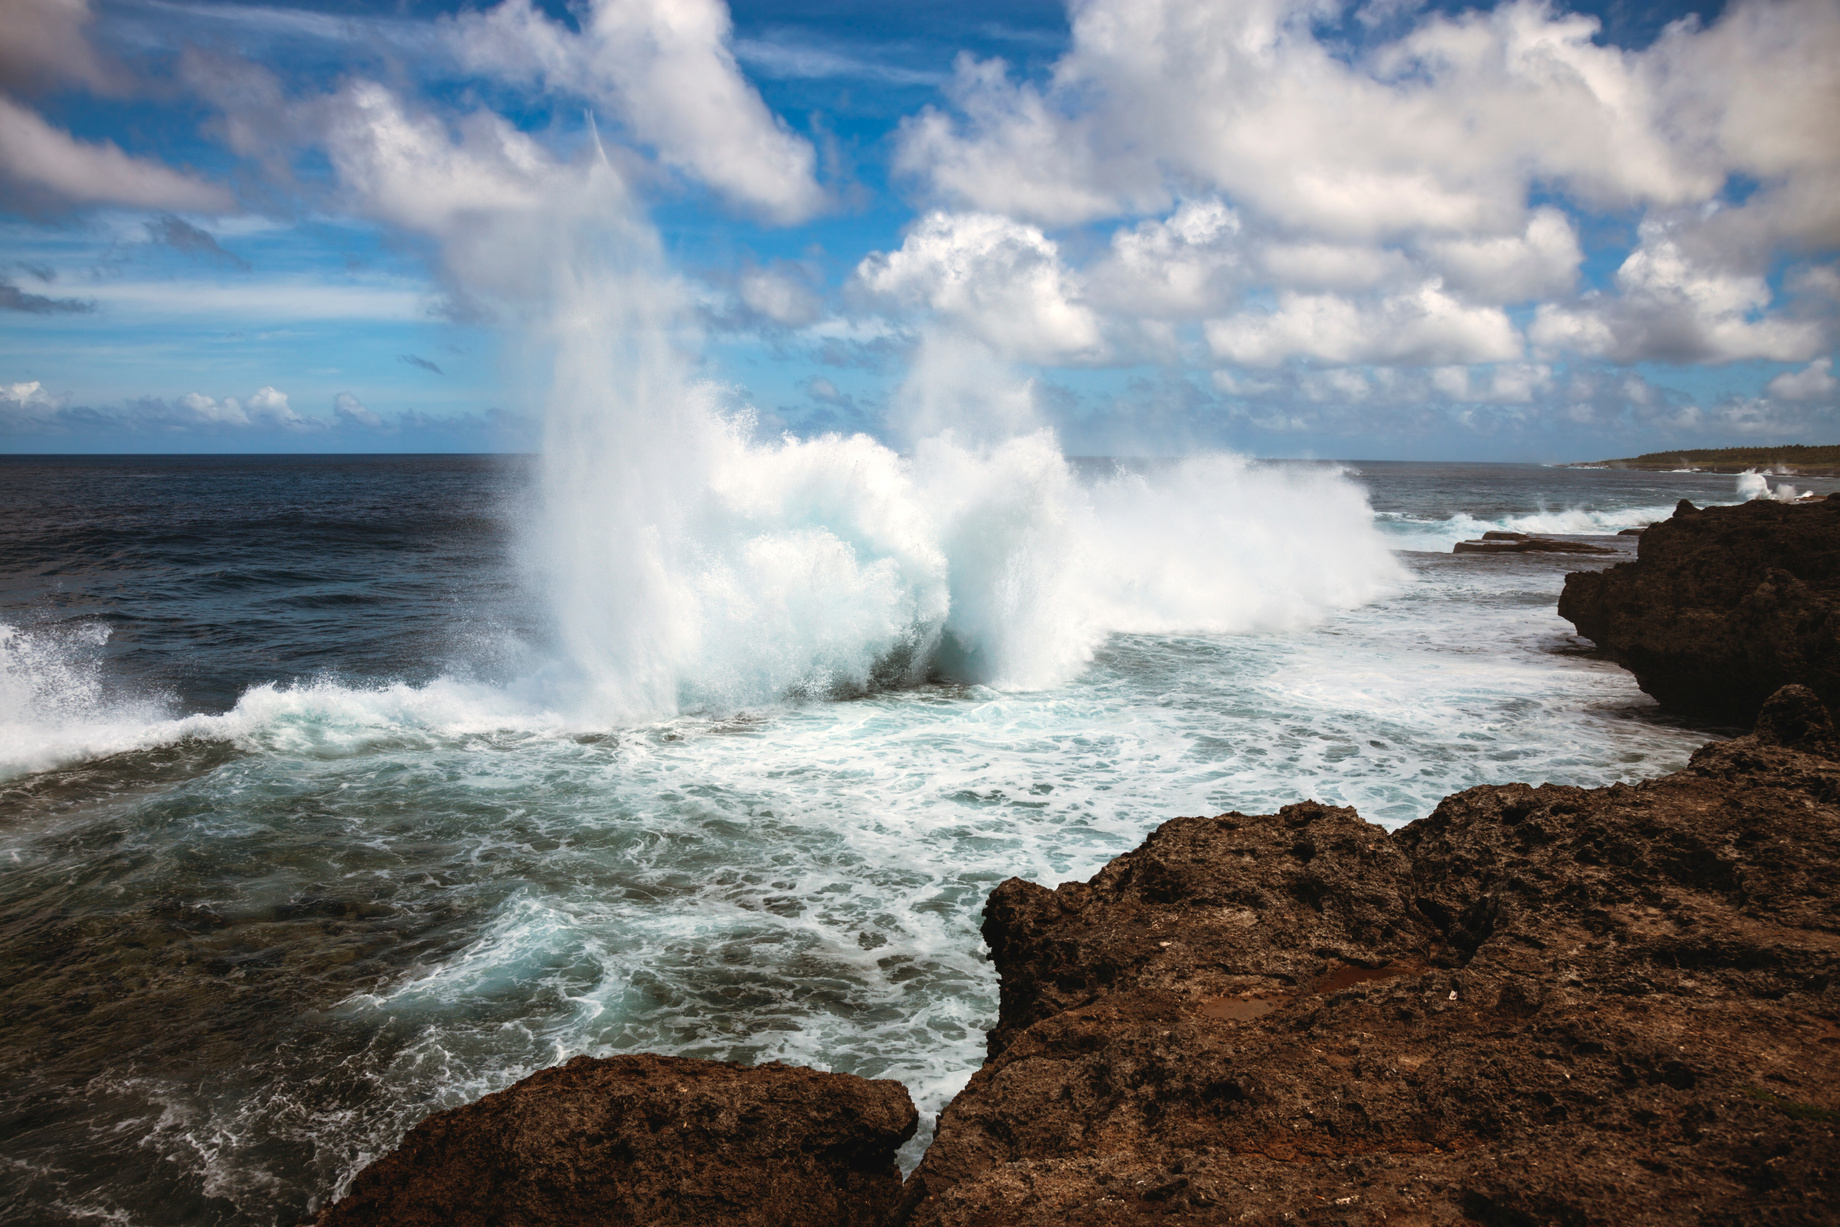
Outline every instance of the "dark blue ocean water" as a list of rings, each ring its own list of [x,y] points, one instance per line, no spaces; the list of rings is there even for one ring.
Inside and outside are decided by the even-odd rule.
[[[1239,611],[1208,629],[1140,609],[1050,680],[1023,686],[957,676],[829,698],[700,703],[645,719],[607,719],[551,701],[573,670],[534,534],[537,465],[518,458],[0,458],[0,1000],[0,1219],[8,1223],[280,1223],[304,1214],[417,1119],[575,1054],[648,1049],[745,1060],[778,1058],[903,1080],[935,1111],[978,1063],[996,992],[976,931],[983,895],[1002,877],[1082,878],[1174,814],[1265,809],[1310,795],[1397,827],[1468,784],[1520,780],[1598,784],[1671,770],[1708,734],[1661,721],[1623,673],[1584,651],[1552,609],[1572,557],[1453,557],[1450,543],[1492,527],[1575,534],[1633,549],[1616,531],[1666,514],[1676,499],[1736,501],[1734,478],[1476,465],[1353,464],[1384,558],[1358,552],[1276,486],[1256,486],[1202,568],[1120,495],[1092,540],[1137,542],[1192,595],[1231,571],[1215,598]],[[835,620],[822,579],[799,569],[791,609]],[[785,541],[761,536],[728,550],[765,576]],[[942,536],[954,569],[999,524]],[[1368,567],[1347,601],[1335,570]],[[711,656],[765,649],[703,639]],[[1084,481],[1103,481],[1111,462],[1082,462]]]

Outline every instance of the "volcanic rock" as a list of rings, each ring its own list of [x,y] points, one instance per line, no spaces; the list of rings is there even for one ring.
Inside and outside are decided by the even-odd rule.
[[[1759,500],[1736,506],[1696,509],[1684,499],[1671,518],[1652,526],[1640,537],[1636,562],[1569,575],[1559,605],[1559,614],[1635,675],[1638,685],[1668,709],[1700,718],[1745,726],[1754,719],[1763,700],[1786,683],[1808,685],[1829,707],[1840,702],[1840,495],[1813,503],[1789,504]]]
[[[1803,1224],[1840,1222],[1840,840],[1840,763],[1828,714],[1805,689],[1772,699],[1753,735],[1702,748],[1684,771],[1629,787],[1473,787],[1391,837],[1350,810],[1302,803],[1273,814],[1175,818],[1089,881],[1049,889],[1012,878],[992,893],[984,928],[1002,983],[989,1060],[941,1116],[937,1137],[906,1189],[901,1222],[920,1225],[1313,1222],[1448,1224]]]
[[[884,1222],[902,1190],[893,1152],[914,1133],[918,1117],[903,1085],[776,1064],[755,1067],[647,1054],[600,1059],[577,1057],[479,1101],[431,1116],[412,1129],[400,1147],[360,1173],[345,1198],[318,1214],[317,1227],[477,1225],[732,1225],[742,1227],[873,1227]]]
[[[1453,546],[1453,553],[1507,553],[1548,552],[1594,554],[1612,554],[1617,552],[1614,548],[1579,542],[1537,537],[1522,533],[1496,530],[1485,532],[1480,540],[1460,542]]]

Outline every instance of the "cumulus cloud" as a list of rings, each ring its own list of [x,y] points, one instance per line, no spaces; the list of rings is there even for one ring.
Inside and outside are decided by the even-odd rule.
[[[1697,260],[1669,225],[1650,221],[1642,226],[1642,240],[1616,273],[1617,296],[1591,295],[1571,305],[1542,304],[1529,331],[1529,338],[1543,350],[1605,357],[1620,363],[1648,361],[1721,363],[1747,359],[1809,360],[1825,343],[1824,331],[1817,322],[1767,314],[1772,294],[1763,275],[1710,266]]]
[[[593,0],[579,15],[578,33],[547,17],[527,0],[505,0],[494,8],[454,18],[451,32],[460,57],[470,68],[513,80],[540,80],[550,89],[571,93],[604,107],[667,164],[689,174],[730,199],[780,223],[811,217],[824,200],[814,175],[816,151],[770,111],[741,72],[733,53],[731,19],[722,0]]]
[[[1574,288],[1583,256],[1573,224],[1559,209],[1543,206],[1533,212],[1520,234],[1428,240],[1424,247],[1429,265],[1441,275],[1446,285],[1473,300],[1503,304],[1516,303],[1569,293]]]
[[[0,384],[0,424],[15,429],[37,425],[53,419],[64,403],[62,398],[56,397],[43,388],[39,381]]]
[[[1109,253],[1091,270],[1091,296],[1111,310],[1153,315],[1193,316],[1217,307],[1237,285],[1244,262],[1240,241],[1242,226],[1238,214],[1216,198],[1185,201],[1167,218],[1147,220],[1131,227],[1118,229],[1111,238]]]
[[[228,212],[236,206],[226,190],[173,170],[157,162],[128,155],[112,142],[85,142],[73,137],[12,100],[0,95],[0,203],[13,208],[36,209],[65,206],[115,205],[208,212]]]
[[[1405,293],[1365,301],[1335,294],[1281,293],[1275,311],[1249,311],[1206,323],[1206,338],[1216,357],[1241,365],[1267,368],[1299,356],[1340,365],[1383,363],[1439,365],[1497,362],[1520,357],[1521,339],[1505,313],[1496,307],[1468,305],[1449,295],[1435,279]]]
[[[143,417],[160,421],[165,425],[192,426],[262,427],[292,431],[310,431],[324,429],[326,420],[305,417],[291,407],[288,396],[271,386],[264,386],[245,398],[230,397],[216,398],[195,392],[182,395],[161,413],[162,402],[149,398],[136,403]]]
[[[907,125],[900,164],[949,199],[1055,223],[1148,209],[1177,182],[1205,183],[1251,209],[1308,230],[1351,238],[1420,231],[1504,232],[1522,217],[1529,182],[1557,178],[1600,201],[1680,203],[1719,191],[1724,175],[1696,149],[1671,138],[1666,87],[1650,60],[1594,43],[1597,22],[1528,0],[1422,21],[1404,37],[1353,63],[1311,33],[1319,6],[1306,0],[1090,0],[1074,7],[1072,44],[1045,89],[1010,83],[1001,65],[963,61],[954,90],[962,119],[930,111]]]
[[[1812,362],[1800,371],[1780,373],[1766,384],[1766,395],[1773,399],[1796,401],[1810,401],[1832,396],[1840,386],[1840,380],[1832,374],[1832,358],[1824,357]]]
[[[1077,282],[1062,265],[1058,245],[1037,228],[994,215],[935,212],[911,228],[901,248],[891,253],[874,253],[862,261],[854,275],[859,286],[875,298],[932,313],[939,320],[967,332],[1002,356],[1028,361],[1053,362],[1097,354],[1101,344],[1098,318],[1083,300]]]
[[[1801,234],[1818,234],[1836,214],[1829,187],[1839,159],[1827,117],[1840,107],[1840,11],[1824,0],[1739,0],[1710,30],[1679,22],[1646,52],[1633,53],[1594,42],[1598,21],[1530,0],[1421,19],[1400,38],[1353,60],[1315,36],[1311,25],[1322,9],[1312,0],[1087,0],[1073,6],[1072,43],[1045,88],[1011,82],[1001,62],[961,59],[952,92],[958,115],[930,109],[905,125],[898,164],[948,200],[1056,224],[1158,209],[1180,183],[1202,183],[1249,209],[1303,230],[1349,238],[1414,232],[1506,235],[1520,226],[1530,183],[1556,180],[1600,206],[1676,205],[1713,198],[1734,170],[1780,182]]]
[[[1830,116],[1840,113],[1840,7],[1827,0],[1735,0],[1711,26],[1679,21],[1639,52],[1597,42],[1598,20],[1534,0],[1454,13],[1377,0],[1356,14],[1364,24],[1400,33],[1353,54],[1317,34],[1318,0],[1081,0],[1071,6],[1072,41],[1043,84],[1015,80],[1001,61],[960,57],[945,108],[929,108],[902,125],[895,165],[952,207],[1051,227],[1151,215],[1115,230],[1110,250],[1086,270],[1088,301],[1103,311],[1169,319],[1213,314],[1208,340],[1219,355],[1266,365],[1290,353],[1330,361],[1500,361],[1518,353],[1518,337],[1499,308],[1533,303],[1540,311],[1532,335],[1543,351],[1633,361],[1807,360],[1826,340],[1821,325],[1777,310],[1766,276],[1784,251],[1819,252],[1840,243],[1840,149]],[[1572,208],[1645,211],[1642,237],[1607,292],[1573,299],[1585,257],[1574,217],[1533,197],[1557,187]],[[1279,299],[1278,310],[1224,314],[1236,295],[1260,291]],[[1199,241],[1182,228],[1206,217],[1233,219]],[[1741,204],[1727,198],[1735,175],[1750,181]]]

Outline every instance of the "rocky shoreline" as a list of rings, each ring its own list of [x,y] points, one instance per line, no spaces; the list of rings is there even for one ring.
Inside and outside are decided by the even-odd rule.
[[[936,1139],[904,1186],[893,1169],[894,1150],[914,1131],[914,1111],[900,1085],[775,1066],[754,1069],[666,1057],[579,1058],[475,1104],[429,1118],[316,1221],[326,1227],[368,1223],[1092,1224],[1134,1222],[1832,1223],[1840,1218],[1840,739],[1813,693],[1793,687],[1772,698],[1752,735],[1706,746],[1677,774],[1598,790],[1518,784],[1467,789],[1392,836],[1348,810],[1303,802],[1273,814],[1175,818],[1089,881],[1050,889],[1012,878],[992,893],[983,929],[1001,976],[1001,1008],[986,1064],[942,1114]]]
[[[1840,661],[1827,584],[1840,581],[1840,497],[1821,504],[1680,511],[1643,535],[1638,562],[1569,577],[1562,612],[1631,667],[1662,703],[1756,717],[1751,734],[1704,746],[1675,774],[1601,789],[1513,784],[1466,789],[1392,835],[1348,809],[1303,802],[1271,814],[1173,818],[1089,880],[1050,888],[1011,878],[990,894],[982,930],[1000,977],[1000,1009],[985,1063],[941,1115],[933,1144],[904,1183],[893,1163],[917,1118],[901,1085],[774,1065],[753,1068],[649,1055],[569,1061],[477,1103],[429,1117],[315,1219],[323,1227],[392,1223],[898,1225],[902,1227],[1152,1223],[1814,1224],[1840,1222],[1840,742],[1830,716],[1829,660]],[[1780,669],[1767,701],[1734,679],[1767,665]]]

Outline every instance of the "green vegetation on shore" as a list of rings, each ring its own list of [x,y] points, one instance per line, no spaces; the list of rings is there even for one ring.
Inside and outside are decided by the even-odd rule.
[[[1718,472],[1735,472],[1751,468],[1780,466],[1794,472],[1819,471],[1840,471],[1840,445],[1784,445],[1773,447],[1740,447],[1713,449],[1692,449],[1650,453],[1631,458],[1613,459],[1593,462],[1602,466],[1655,470],[1695,468]]]

